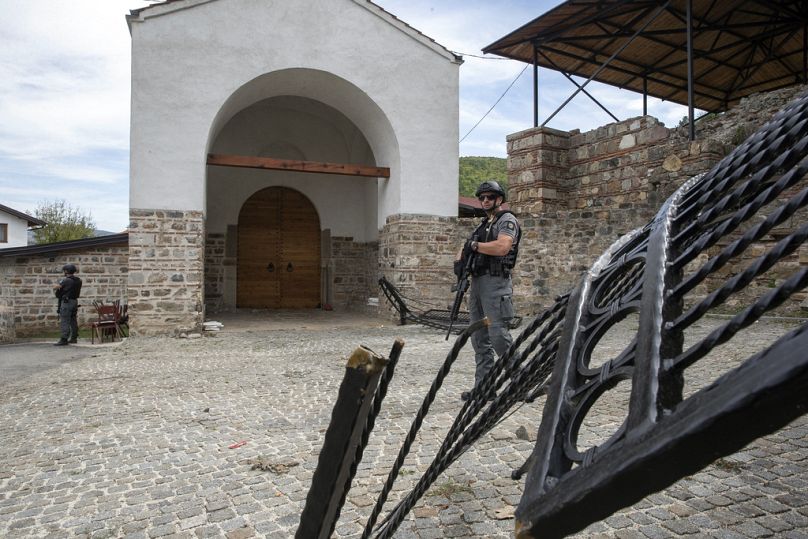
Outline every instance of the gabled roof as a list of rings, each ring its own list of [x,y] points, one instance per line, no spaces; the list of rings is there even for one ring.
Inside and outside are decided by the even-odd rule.
[[[46,244],[33,245],[0,249],[0,257],[25,256],[76,250],[90,247],[94,247],[116,245],[128,245],[128,232],[115,234]]]
[[[456,63],[463,63],[462,57],[438,43],[433,39],[406,23],[370,0],[350,0],[374,13],[382,19],[437,53]],[[152,16],[157,16],[209,3],[218,0],[164,0],[142,8],[131,10],[126,17],[131,33],[131,23],[136,22],[141,22]]]
[[[482,51],[533,64],[535,45],[538,66],[640,92],[647,86],[647,94],[684,105],[688,105],[687,0],[568,0],[486,47]],[[805,0],[693,0],[692,5],[692,23],[694,90],[694,106],[705,111],[727,110],[745,96],[806,82],[805,35],[808,17]],[[611,57],[607,67],[600,67]]]
[[[34,226],[44,226],[48,223],[37,218],[1,204],[0,205],[0,211],[4,212],[26,221],[29,227]]]

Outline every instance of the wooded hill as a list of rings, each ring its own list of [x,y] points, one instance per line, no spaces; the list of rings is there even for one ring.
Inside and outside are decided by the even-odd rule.
[[[467,156],[459,158],[459,191],[461,196],[474,196],[476,190],[480,183],[486,180],[495,180],[507,190],[507,179],[506,158],[490,157]]]

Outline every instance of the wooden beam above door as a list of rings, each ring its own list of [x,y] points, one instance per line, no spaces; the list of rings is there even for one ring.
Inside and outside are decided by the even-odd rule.
[[[390,169],[386,167],[378,167],[366,165],[320,162],[259,157],[222,154],[208,154],[207,165],[253,168],[272,170],[282,170],[299,172],[333,174],[369,177],[375,177],[390,178]]]

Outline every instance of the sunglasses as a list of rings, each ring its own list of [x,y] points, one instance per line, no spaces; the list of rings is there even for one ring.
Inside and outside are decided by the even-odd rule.
[[[478,197],[479,202],[480,201],[484,201],[488,200],[495,201],[498,195],[492,194],[483,194]]]

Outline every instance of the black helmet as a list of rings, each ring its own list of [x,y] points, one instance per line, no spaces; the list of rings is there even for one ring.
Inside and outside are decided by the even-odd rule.
[[[488,192],[492,192],[501,197],[504,203],[506,199],[506,192],[500,185],[497,181],[491,180],[486,180],[480,184],[475,193],[475,196],[479,197],[481,193]]]
[[[62,267],[62,271],[70,274],[74,274],[78,271],[77,270],[76,266],[73,264],[67,264]]]

